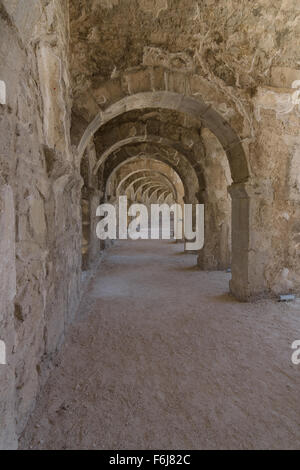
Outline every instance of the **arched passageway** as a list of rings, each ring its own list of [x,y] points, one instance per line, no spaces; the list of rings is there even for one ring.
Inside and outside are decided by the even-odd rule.
[[[296,418],[299,410],[292,390],[300,382],[289,351],[298,329],[300,281],[300,186],[299,29],[297,0],[277,4],[270,0],[201,2],[201,9],[195,0],[164,0],[26,0],[0,1],[0,141],[0,347],[0,448],[35,445],[56,445],[61,436],[61,446],[154,446],[158,441],[167,447],[259,447],[298,446]],[[131,203],[179,205],[205,204],[204,247],[196,252],[187,249],[187,240],[116,242],[98,240],[98,204],[109,202],[116,213],[121,195]],[[65,344],[66,362],[55,368],[56,358]],[[288,306],[274,302],[288,295],[295,299]],[[81,300],[82,324],[74,324]],[[40,443],[33,425],[40,419]],[[85,385],[79,379],[89,372]],[[53,390],[59,381],[59,397]],[[236,301],[257,302],[252,305]]]
[[[78,152],[80,157],[88,137],[96,133],[109,122],[125,114],[142,109],[165,109],[187,114],[198,121],[200,126],[204,124],[211,129],[224,148],[224,155],[227,155],[231,176],[227,174],[225,182],[228,186],[232,175],[234,183],[239,183],[248,179],[247,163],[244,151],[239,139],[229,125],[215,112],[208,106],[194,99],[189,99],[178,94],[167,92],[139,93],[115,103],[106,111],[100,113],[89,126],[79,143]],[[199,185],[194,194],[203,202],[210,200],[205,193],[206,189],[204,172],[201,157],[203,142],[195,149],[191,150],[181,143],[167,137],[148,135],[147,133],[140,136],[134,135],[114,143],[102,153],[95,166],[94,173],[98,172],[103,167],[105,172],[106,163],[113,155],[118,154],[128,147],[135,148],[141,148],[149,152],[149,148],[155,144],[159,147],[164,146],[173,148],[176,153],[175,157],[177,161],[182,158],[187,159],[196,170],[198,174]],[[229,267],[231,257],[230,242],[231,238],[228,223],[231,219],[226,214],[222,221],[224,230],[219,230],[220,235],[217,244],[209,246],[209,241],[199,256],[199,265],[207,269],[215,269]],[[243,282],[241,275],[243,269],[246,291],[249,287],[248,278],[248,270],[244,261],[241,265],[241,250],[248,250],[247,241],[245,247],[241,247],[241,241],[246,239],[240,237],[240,231],[244,232],[246,228],[242,225],[238,216],[239,212],[238,208],[242,201],[235,201],[231,206],[235,208],[236,216],[232,220],[234,221],[235,240],[240,240],[232,256],[232,267],[233,277],[231,281],[231,290],[234,291],[234,284]],[[239,287],[236,296],[244,299],[245,291],[241,293]],[[212,217],[212,212],[208,211],[207,220],[207,228]],[[191,199],[186,195],[186,202]],[[223,199],[227,196],[222,195]],[[194,155],[197,150],[198,154]]]

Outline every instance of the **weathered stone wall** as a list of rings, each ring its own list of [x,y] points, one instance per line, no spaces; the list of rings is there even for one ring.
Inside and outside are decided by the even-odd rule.
[[[47,1],[18,1],[4,0],[0,7],[0,44],[1,80],[5,81],[7,88],[7,105],[0,105],[1,165],[0,193],[1,197],[0,215],[1,231],[1,287],[0,337],[7,343],[7,366],[0,366],[1,386],[0,409],[0,448],[16,447],[16,436],[21,433],[34,406],[37,394],[46,377],[52,355],[63,341],[65,328],[72,318],[78,304],[80,293],[81,260],[80,256],[81,234],[80,194],[81,182],[79,171],[75,168],[70,143],[70,118],[71,106],[68,63],[68,2],[59,0]]]
[[[229,268],[231,264],[231,200],[227,190],[232,181],[227,158],[224,150],[214,135],[207,129],[202,129],[201,135],[205,150],[203,165],[205,172],[206,189],[203,194],[205,206],[205,237],[204,246],[199,255],[198,260],[198,266],[205,270],[223,270]]]
[[[0,249],[1,262],[0,265],[0,297],[1,301],[0,320],[0,340],[5,342],[6,361],[6,365],[0,363],[0,381],[1,385],[0,408],[0,448],[8,449],[15,448],[17,444],[15,429],[15,357],[14,359],[15,345],[14,312],[14,299],[16,291],[15,242],[15,213],[12,188],[1,177],[0,184],[0,226],[1,230]],[[3,121],[1,116],[1,125]]]
[[[81,174],[84,184],[82,188],[81,195],[82,219],[82,233],[83,237],[82,242],[82,267],[84,271],[91,270],[96,267],[100,256],[102,246],[100,241],[97,237],[96,232],[96,227],[98,220],[96,216],[97,207],[99,206],[102,194],[98,187],[98,175],[94,173],[94,169],[96,162],[96,151],[93,141],[91,141],[81,161]]]
[[[299,248],[300,232],[299,220],[300,216],[300,185],[299,181],[300,169],[299,137],[300,121],[300,106],[295,101],[295,91],[292,87],[295,77],[300,78],[300,70],[277,68],[272,74],[272,87],[258,89],[257,95],[253,100],[255,116],[255,133],[256,139],[249,147],[249,158],[253,174],[252,179],[254,186],[249,194],[253,195],[254,205],[250,221],[253,232],[251,238],[251,249],[260,255],[260,263],[268,265],[264,272],[266,292],[271,290],[276,293],[289,292],[299,292],[300,288],[300,252]],[[261,282],[254,270],[250,282]],[[259,198],[260,193],[263,197]]]

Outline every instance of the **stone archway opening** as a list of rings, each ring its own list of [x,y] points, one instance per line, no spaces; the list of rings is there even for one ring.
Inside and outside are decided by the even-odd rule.
[[[124,155],[124,159],[115,162],[107,167],[105,172],[108,176],[105,182],[105,200],[118,205],[119,197],[126,196],[128,205],[142,205],[147,212],[147,233],[149,238],[151,238],[152,206],[160,204],[168,206],[171,210],[174,204],[179,206],[181,211],[183,207],[185,195],[185,186],[177,172],[157,154],[151,156],[142,152],[143,153],[134,156]],[[174,215],[172,209],[170,212],[170,232],[174,238]],[[145,227],[143,227],[144,232],[141,238],[145,239]],[[128,217],[128,226],[132,220]],[[158,232],[162,233],[159,227],[157,227]]]
[[[121,118],[128,113],[140,110],[150,115],[157,110],[165,109],[169,111],[189,116],[199,122],[199,131],[203,127],[201,143],[203,145],[205,131],[215,138],[215,146],[219,146],[218,151],[203,152],[200,146],[190,149],[190,144],[185,142],[185,146],[175,141],[170,136],[152,135],[147,132],[143,135],[136,135],[135,131],[130,136],[112,141],[102,153],[98,156],[94,171],[104,170],[110,160],[119,158],[121,154],[129,149],[143,147],[147,149],[155,146],[175,149],[177,160],[181,159],[183,154],[200,176],[198,191],[194,193],[198,201],[205,202],[209,210],[206,218],[207,234],[207,243],[198,256],[198,265],[204,269],[229,269],[232,262],[233,279],[231,281],[231,291],[238,297],[243,299],[248,288],[247,275],[248,268],[244,256],[241,264],[241,252],[247,250],[247,241],[244,237],[245,247],[241,246],[241,238],[238,234],[246,229],[241,224],[238,207],[243,203],[239,198],[233,196],[232,208],[235,212],[235,217],[231,218],[231,211],[229,207],[231,195],[227,191],[231,185],[243,185],[249,178],[248,166],[244,150],[240,139],[226,121],[209,105],[200,100],[169,92],[146,92],[126,97],[103,110],[89,125],[78,146],[78,153],[79,157],[89,136],[95,136],[111,122]],[[227,167],[222,169],[225,185],[225,192],[223,186],[222,203],[218,200],[213,202],[213,190],[217,195],[217,180],[210,190],[205,186],[206,173],[209,173],[209,168],[203,169],[205,158],[209,152],[208,160],[213,160],[218,152],[223,153],[221,158],[217,157],[219,166],[222,159],[227,161]],[[238,244],[231,248],[231,232],[235,233],[233,240],[239,240]],[[241,276],[245,285],[246,291],[241,289]],[[206,136],[208,142],[213,139]],[[218,215],[214,214],[217,207]],[[218,234],[211,237],[214,232]]]

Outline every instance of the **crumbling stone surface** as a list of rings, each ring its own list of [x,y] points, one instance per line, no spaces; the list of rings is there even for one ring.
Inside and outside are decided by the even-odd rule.
[[[297,39],[299,40],[299,30],[295,30],[295,18],[300,9],[297,0],[276,1],[262,0],[253,2],[232,0],[225,2],[187,0],[158,0],[154,1],[122,0],[118,2],[100,2],[96,0],[79,0],[71,4],[71,14],[72,42],[74,46],[73,75],[77,87],[85,86],[87,90],[96,83],[109,79],[111,75],[139,65],[143,62],[147,64],[169,66],[171,63],[176,70],[186,71],[198,66],[200,75],[215,79],[216,84],[222,84],[225,89],[235,85],[244,89],[261,85],[269,85],[272,78],[272,67],[294,67],[298,56]],[[113,8],[106,8],[108,3]]]
[[[5,386],[0,401],[1,419],[0,448],[16,447],[16,436],[22,431],[33,408],[37,394],[45,380],[52,355],[63,341],[65,328],[76,310],[80,294],[81,259],[80,252],[80,224],[81,216],[79,208],[81,179],[73,161],[69,130],[71,108],[68,66],[68,53],[67,2],[26,2],[3,2],[1,6],[1,44],[0,57],[5,66],[1,70],[1,78],[5,81],[7,89],[7,103],[0,106],[1,148],[0,162],[1,168],[1,260],[1,317],[1,338],[7,343],[8,365],[1,366],[1,382]]]
[[[0,414],[1,418],[0,437],[1,448],[14,449],[17,444],[14,419],[15,393],[14,359],[15,345],[14,316],[14,305],[13,303],[16,292],[16,274],[15,251],[15,217],[13,195],[12,188],[0,179],[0,222],[1,230],[0,253],[1,258],[0,273],[0,295],[1,301],[0,324],[0,339],[5,342],[6,364],[0,364],[1,397],[0,402]]]

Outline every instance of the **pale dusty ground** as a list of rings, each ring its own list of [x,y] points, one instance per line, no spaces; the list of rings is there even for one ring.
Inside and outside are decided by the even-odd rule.
[[[71,328],[51,376],[21,441],[20,448],[49,449],[218,449],[300,448],[300,367],[291,363],[291,343],[300,337],[300,303],[282,304],[270,301],[261,301],[255,304],[241,304],[227,295],[229,275],[222,272],[211,273],[198,271],[195,267],[196,256],[182,253],[182,245],[169,242],[123,242],[109,250],[82,303],[79,319]]]

